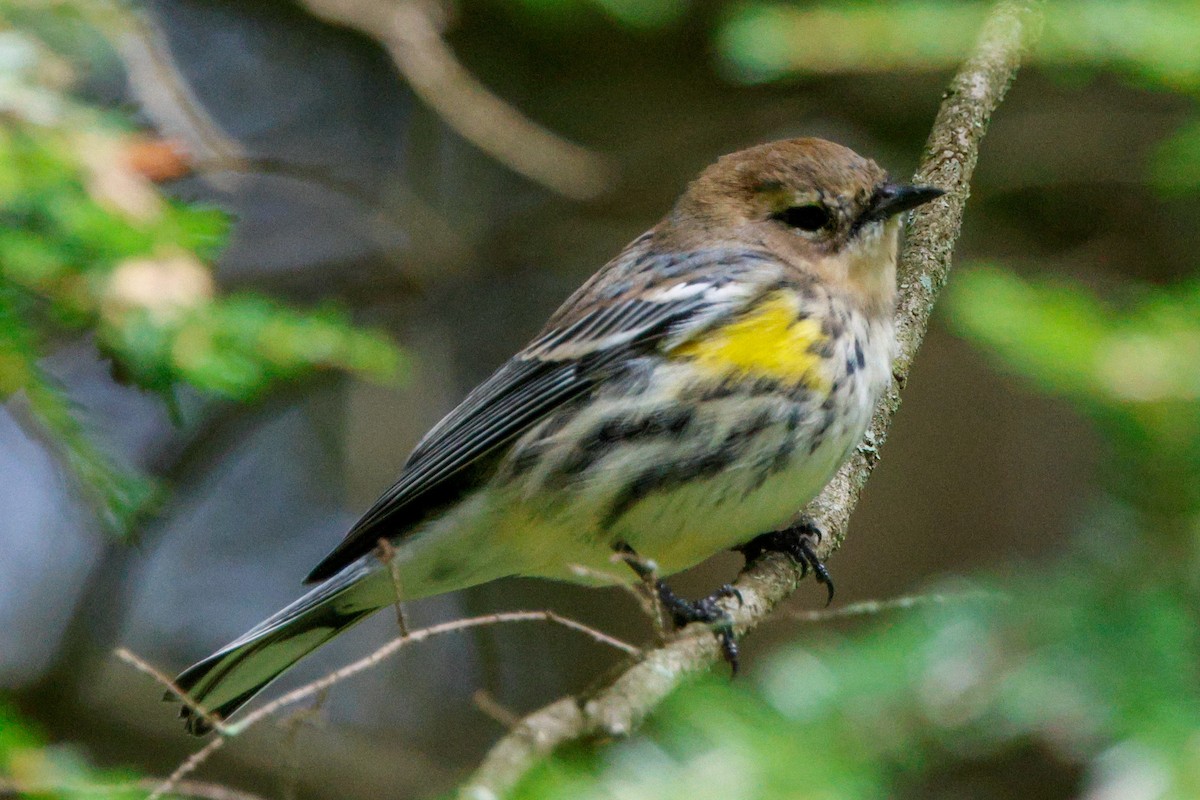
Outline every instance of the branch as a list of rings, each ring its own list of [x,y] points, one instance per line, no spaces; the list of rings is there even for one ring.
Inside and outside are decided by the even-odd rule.
[[[131,0],[108,0],[98,4],[82,4],[78,6],[99,31],[108,37],[120,56],[138,101],[166,137],[185,143],[190,157],[197,159],[237,160],[246,156],[241,145],[221,127],[196,95],[173,55],[162,30],[145,15],[138,12]]]
[[[362,231],[378,246],[380,254],[407,275],[423,280],[442,273],[438,270],[445,258],[430,266],[424,263],[431,259],[400,259],[391,243],[400,234],[419,229],[425,238],[434,237],[447,258],[461,257],[468,247],[460,236],[442,215],[402,183],[387,187],[394,198],[384,205],[377,194],[337,174],[336,170],[322,164],[295,162],[267,155],[253,155],[221,127],[192,88],[172,52],[159,25],[130,0],[110,0],[85,6],[88,19],[109,38],[121,57],[137,99],[167,143],[183,149],[175,157],[181,160],[184,173],[193,172],[221,191],[231,191],[238,181],[248,176],[281,178],[306,183],[342,197],[362,207]]]
[[[609,185],[613,170],[608,160],[563,138],[531,120],[491,92],[460,63],[440,33],[437,7],[429,0],[302,0],[303,5],[317,17],[363,32],[382,44],[413,91],[460,135],[514,171],[566,197],[582,200],[595,197]]]
[[[952,81],[933,126],[915,181],[948,189],[948,194],[911,215],[898,276],[900,293],[896,314],[899,353],[893,366],[895,382],[878,407],[862,445],[807,510],[828,534],[817,549],[824,559],[844,541],[849,517],[876,462],[913,360],[926,331],[933,304],[947,277],[979,148],[989,120],[1014,77],[1023,54],[1040,29],[1040,0],[997,3],[986,22],[971,55]],[[720,656],[718,643],[708,627],[693,624],[597,689],[579,697],[565,697],[530,715],[494,746],[476,772],[460,790],[461,798],[489,800],[507,795],[533,767],[565,743],[601,736],[626,736],[685,678],[713,665]],[[786,555],[768,554],[740,576],[736,585],[745,603],[726,603],[738,635],[744,635],[764,621],[773,608],[794,593],[802,574]]]

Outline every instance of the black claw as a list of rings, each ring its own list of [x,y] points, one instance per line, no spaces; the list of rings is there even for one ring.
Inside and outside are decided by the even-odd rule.
[[[655,589],[662,606],[669,612],[675,629],[680,629],[693,622],[700,622],[710,625],[721,646],[723,655],[735,677],[739,669],[739,651],[731,616],[719,606],[719,600],[732,597],[736,598],[740,606],[745,604],[740,590],[726,583],[710,596],[694,601],[679,598],[665,581],[655,578],[654,570],[625,542],[617,542],[613,549],[624,556],[626,562],[643,581],[653,580]]]
[[[745,557],[748,565],[767,552],[783,552],[790,556],[799,566],[802,578],[806,577],[811,569],[819,583],[827,587],[827,606],[831,603],[834,596],[834,587],[830,574],[815,552],[812,545],[813,541],[820,542],[824,537],[824,531],[812,521],[806,519],[787,529],[768,533],[759,536],[739,548]]]
[[[795,559],[801,571],[801,579],[807,578],[810,568],[808,560],[805,558]],[[795,555],[788,550],[788,555]]]
[[[812,568],[818,582],[825,585],[827,589],[827,607],[830,605],[834,596],[835,588],[830,575],[827,569],[813,550],[807,538],[800,538],[798,545],[805,558],[805,562]]]
[[[674,626],[679,629],[693,622],[700,622],[711,625],[714,633],[721,645],[724,658],[730,666],[733,676],[739,672],[739,651],[732,619],[729,614],[720,607],[718,600],[735,596],[741,604],[742,599],[740,592],[728,583],[709,596],[695,601],[689,601],[679,597],[665,581],[658,580],[655,585],[660,600],[671,616]]]
[[[731,677],[735,677],[738,675],[740,666],[738,644],[734,633],[731,627],[718,629],[716,633],[722,648],[722,653],[725,661],[729,664],[731,671]]]
[[[738,602],[739,607],[744,606],[744,600],[743,596],[739,590],[730,584],[725,583],[711,596],[716,599],[727,598],[736,598]]]

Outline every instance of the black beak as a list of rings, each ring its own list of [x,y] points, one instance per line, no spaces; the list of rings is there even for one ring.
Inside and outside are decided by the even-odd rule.
[[[937,198],[945,194],[945,190],[930,186],[920,186],[885,183],[876,189],[866,210],[861,217],[861,223],[886,219],[914,208]]]

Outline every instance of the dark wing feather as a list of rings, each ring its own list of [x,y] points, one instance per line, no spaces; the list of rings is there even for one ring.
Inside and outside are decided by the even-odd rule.
[[[397,482],[383,494],[337,547],[308,575],[307,582],[325,580],[378,545],[378,538],[394,536],[423,515],[424,507],[419,501],[426,498],[453,476],[496,447],[511,439],[555,407],[590,388],[591,382],[579,376],[577,365],[512,359],[468,396],[460,406],[422,441],[421,445],[410,457]]]
[[[439,502],[451,499],[464,487],[453,487],[453,480],[492,451],[515,438],[561,405],[591,390],[617,359],[636,351],[649,349],[665,336],[673,336],[692,322],[707,324],[741,303],[736,293],[722,292],[732,276],[720,273],[699,279],[666,281],[662,286],[639,287],[639,291],[607,298],[587,309],[575,304],[571,317],[556,316],[543,334],[478,387],[423,438],[409,458],[397,482],[372,507],[341,542],[308,576],[307,582],[324,580],[375,548],[381,536],[394,540]],[[723,262],[729,254],[718,251]],[[642,269],[651,265],[642,260]]]

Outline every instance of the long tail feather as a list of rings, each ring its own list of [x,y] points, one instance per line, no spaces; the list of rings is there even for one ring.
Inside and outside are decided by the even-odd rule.
[[[187,669],[176,678],[176,684],[193,700],[219,719],[226,719],[271,682],[312,651],[377,610],[379,603],[369,602],[370,590],[362,581],[376,571],[372,564],[361,562],[330,579],[220,650]],[[185,705],[180,713],[190,734],[203,735],[213,728],[209,721]],[[180,698],[169,692],[164,699],[176,701]]]

